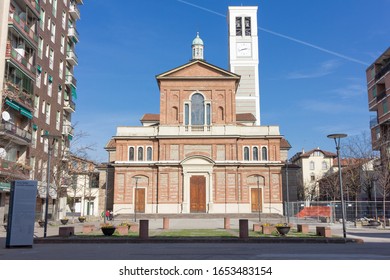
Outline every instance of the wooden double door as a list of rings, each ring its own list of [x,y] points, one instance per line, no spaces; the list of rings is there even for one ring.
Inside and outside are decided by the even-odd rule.
[[[251,191],[251,211],[254,212],[262,212],[262,189],[260,188],[252,188]]]
[[[205,213],[206,211],[206,180],[205,176],[191,176],[190,181],[190,212],[193,213]]]
[[[135,190],[135,211],[138,213],[145,213],[145,189],[143,188],[138,188],[136,189]]]

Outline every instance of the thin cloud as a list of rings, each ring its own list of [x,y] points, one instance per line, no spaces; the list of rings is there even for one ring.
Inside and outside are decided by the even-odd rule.
[[[338,61],[334,60],[330,60],[325,62],[321,64],[319,68],[311,71],[309,72],[294,72],[290,73],[287,75],[287,79],[306,79],[323,77],[328,75],[332,73],[338,67],[340,63]]]
[[[366,94],[366,88],[364,85],[360,84],[350,84],[350,85],[337,89],[333,90],[337,95],[344,99],[353,99],[357,97],[359,97]]]
[[[328,49],[324,48],[308,42],[286,35],[265,28],[259,27],[258,26],[258,30],[277,36],[297,43],[306,46],[332,55],[346,60],[367,66],[369,66],[369,64],[365,62],[348,56]],[[226,15],[217,12],[201,6],[182,0],[175,0],[178,2],[197,8],[216,15],[227,18],[226,17]]]

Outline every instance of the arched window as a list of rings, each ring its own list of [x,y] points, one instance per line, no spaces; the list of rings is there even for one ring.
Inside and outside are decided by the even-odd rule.
[[[143,147],[138,147],[138,161],[143,161]]]
[[[130,147],[129,150],[129,161],[134,161],[134,147]]]
[[[147,149],[147,161],[152,161],[152,149],[153,148],[149,147]]]
[[[249,161],[249,147],[244,147],[244,159],[245,161]]]
[[[186,126],[189,125],[189,104],[185,104],[185,109],[184,107],[185,115],[185,119],[184,123]]]
[[[259,160],[258,155],[258,148],[257,147],[253,147],[253,159],[254,161],[258,161]]]
[[[310,170],[314,170],[315,168],[315,163],[316,162],[312,161],[310,163]]]
[[[224,111],[223,107],[219,107],[218,110],[218,119],[219,121],[223,121],[224,119]]]
[[[192,96],[191,101],[191,124],[194,125],[204,125],[205,123],[205,119],[204,121],[205,116],[204,99],[203,95],[198,93],[196,93]]]
[[[268,154],[267,147],[262,147],[262,159],[263,161],[267,161],[268,159]]]
[[[322,168],[323,170],[327,170],[328,168],[327,162],[325,161],[323,161],[322,164]]]

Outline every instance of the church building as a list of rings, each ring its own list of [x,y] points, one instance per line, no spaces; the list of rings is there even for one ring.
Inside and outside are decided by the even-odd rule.
[[[156,76],[160,99],[160,114],[145,113],[141,119],[142,126],[129,126],[117,127],[116,135],[109,141],[106,147],[114,173],[113,204],[114,214],[150,213],[254,213],[258,212],[283,214],[283,209],[281,170],[287,155],[286,151],[290,148],[287,141],[283,139],[278,126],[259,125],[258,50],[256,7],[229,7],[229,36],[230,70],[223,69],[204,60],[204,44],[198,33],[192,44],[192,59],[186,63]]]

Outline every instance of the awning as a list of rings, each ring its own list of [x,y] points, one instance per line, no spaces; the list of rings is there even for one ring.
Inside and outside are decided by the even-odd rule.
[[[10,183],[0,182],[0,191],[2,191],[9,192],[10,190]]]
[[[12,108],[18,111],[20,110],[20,106],[12,101],[7,99],[6,100],[6,104]]]
[[[32,113],[27,109],[22,107],[20,107],[20,113],[30,119],[34,118],[33,117]]]
[[[77,94],[76,89],[72,84],[71,86],[71,93],[73,98],[76,99],[77,99]]]

